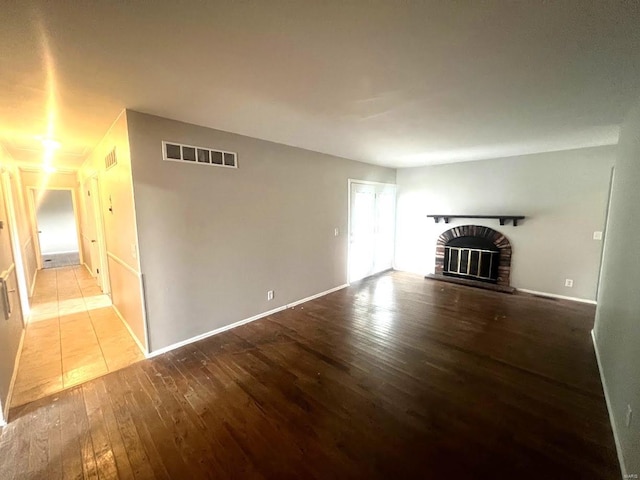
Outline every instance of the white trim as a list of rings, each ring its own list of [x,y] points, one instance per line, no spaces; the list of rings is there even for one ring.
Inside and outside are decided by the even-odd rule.
[[[137,345],[145,357],[148,357],[149,355],[147,351],[134,333],[130,326],[114,303],[112,306],[116,314],[122,322]]]
[[[145,355],[148,355],[150,348],[150,341],[148,325],[148,310],[146,296],[146,291],[145,278],[144,274],[140,273],[139,281],[141,296],[142,315],[143,323],[144,338],[146,346]]]
[[[605,218],[603,234],[601,245],[599,269],[596,287],[596,299],[598,298],[603,271],[607,242],[607,235],[609,223],[610,210],[613,193],[613,183],[615,179],[615,165],[611,167],[609,183],[609,188],[605,213]]]
[[[613,411],[611,401],[609,395],[605,377],[604,376],[598,347],[594,330],[592,328],[591,334],[598,367],[605,398],[608,413],[613,433],[615,445],[623,479],[629,478],[627,472],[622,451],[621,443],[620,442],[616,425],[613,415]]]
[[[108,251],[107,252],[107,256],[122,266],[129,271],[137,276],[140,276],[140,272],[137,271],[123,260],[119,258],[119,257]]]
[[[36,283],[37,275],[39,271],[40,270],[36,268],[36,269],[33,276],[32,283],[30,289],[30,297],[33,297]]]
[[[340,290],[345,288],[349,286],[348,284],[344,284],[333,288],[311,296],[302,299],[288,304],[284,308],[291,308],[301,304],[321,297]]]
[[[61,251],[49,252],[42,254],[45,255],[56,255],[61,254],[78,253],[79,255],[79,250],[73,250],[69,251]]]
[[[344,284],[322,292],[293,302],[276,308],[236,322],[187,339],[153,351],[148,354],[146,358],[151,358],[189,344],[240,326],[293,307],[312,300],[329,294],[348,287],[348,284]]]
[[[544,297],[554,298],[558,299],[574,301],[588,304],[597,305],[597,303],[595,300],[585,299],[577,297],[573,297],[556,294],[526,289],[520,288],[516,288],[517,291]]]
[[[98,254],[99,272],[95,276],[99,281],[102,292],[106,294],[111,294],[111,283],[110,278],[106,242],[106,235],[104,222],[100,175],[96,173],[85,179],[85,183],[88,183],[89,192],[91,192],[90,199],[85,205],[85,211],[87,206],[90,202],[93,215],[93,220],[87,220],[95,222],[94,223]],[[94,242],[89,242],[90,256],[91,258],[91,244]],[[81,185],[84,193],[84,185]],[[135,221],[135,211],[134,213],[134,223]]]
[[[77,202],[76,193],[77,187],[60,187],[45,185],[43,189],[42,186],[27,186],[27,196],[29,213],[32,229],[32,240],[34,241],[37,269],[43,269],[42,253],[39,238],[39,230],[37,216],[36,198],[35,197],[36,192],[51,190],[52,191],[71,191],[72,204],[78,249],[80,264],[84,263],[84,259],[82,249],[82,240],[81,231],[80,212]],[[68,252],[55,252],[58,253],[70,253]],[[76,180],[78,180],[77,173]]]
[[[16,205],[14,201],[14,196],[17,192],[14,188],[12,179],[18,180],[8,171],[2,172],[2,184],[5,191],[4,198],[8,229],[10,240],[10,246],[13,258],[14,264],[17,264],[16,273],[16,279],[18,295],[18,299],[21,308],[23,328],[26,325],[26,321],[30,311],[28,288],[25,270],[25,261],[22,248],[20,244],[19,229],[17,217]]]
[[[383,182],[369,181],[350,178],[348,180],[349,183],[359,183],[368,185],[385,186],[392,186],[397,188],[397,184],[395,183]]]
[[[22,352],[23,348],[24,340],[26,332],[26,328],[22,328],[21,337],[19,343],[17,354],[14,364],[14,368],[7,396],[6,403],[6,407],[5,411],[6,419],[8,419],[9,411],[14,388],[17,375]]]
[[[44,171],[45,165],[36,164],[21,162],[16,162],[16,165],[20,171],[30,173],[48,173]],[[54,166],[55,172],[52,173],[71,174],[77,173],[80,167],[58,166]],[[85,153],[81,155],[75,155],[79,157],[84,155]],[[32,151],[37,151],[35,150],[29,150]]]
[[[348,193],[347,198],[348,202],[347,233],[347,250],[346,277],[347,285],[351,284],[350,276],[351,254],[351,196],[352,186],[354,183],[366,185],[376,186],[393,187],[394,203],[394,223],[393,227],[394,231],[393,237],[393,249],[391,270],[395,268],[395,252],[397,241],[397,183],[390,183],[370,181],[348,178]],[[373,272],[371,276],[386,270],[385,269],[378,272]]]

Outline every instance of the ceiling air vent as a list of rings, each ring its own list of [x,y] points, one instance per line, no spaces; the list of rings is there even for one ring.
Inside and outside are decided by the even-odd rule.
[[[107,170],[116,165],[117,163],[116,148],[115,150],[115,146],[107,155],[105,158],[105,169]]]
[[[170,142],[162,141],[163,155],[163,159],[167,161],[172,161],[204,165],[210,165],[231,168],[238,168],[237,157],[237,153],[203,147],[199,147]]]

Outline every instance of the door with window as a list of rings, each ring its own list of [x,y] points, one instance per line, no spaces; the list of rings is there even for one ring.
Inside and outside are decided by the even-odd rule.
[[[395,231],[395,185],[350,181],[350,188],[349,253],[349,282],[353,282],[393,267]]]

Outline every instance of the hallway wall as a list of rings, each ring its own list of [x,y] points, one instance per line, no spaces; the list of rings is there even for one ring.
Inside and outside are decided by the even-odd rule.
[[[129,326],[141,346],[146,350],[146,331],[142,290],[142,280],[138,258],[138,245],[135,216],[127,119],[123,111],[82,166],[78,174],[83,191],[81,196],[82,210],[81,224],[86,228],[88,211],[87,204],[88,199],[87,195],[88,179],[97,173],[100,186],[100,200],[104,224],[111,294],[113,305]],[[105,157],[115,148],[117,163],[107,169],[105,163]],[[84,239],[82,250],[87,254],[89,247]]]
[[[30,293],[34,284],[37,268],[36,253],[32,230],[27,212],[24,193],[21,171],[16,165],[13,159],[9,161],[5,161],[4,169],[9,174],[17,224],[17,230],[22,257],[25,280],[27,285],[27,289]]]
[[[8,222],[9,218],[5,206],[5,191],[3,182],[0,182],[0,221],[2,225],[0,229],[0,275],[4,275],[8,280],[6,286],[1,288],[7,288],[7,294],[9,302],[9,306],[5,305],[5,293],[0,294],[0,424],[4,423],[8,405],[12,380],[15,373],[15,365],[23,333],[23,317],[18,290],[18,284],[15,261],[12,248]],[[12,169],[13,161],[5,151],[0,148],[0,169]],[[4,312],[10,306],[11,312],[10,316],[6,319]]]

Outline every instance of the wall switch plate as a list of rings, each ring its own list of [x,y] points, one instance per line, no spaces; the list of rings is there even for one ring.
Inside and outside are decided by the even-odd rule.
[[[274,296],[274,292],[275,291],[271,290],[267,292],[267,299],[268,301],[273,300]]]
[[[603,236],[603,232],[601,231],[594,231],[593,235],[593,239],[596,240],[602,240]]]
[[[565,287],[573,288],[573,280],[571,279],[565,279]]]
[[[626,419],[626,426],[627,428],[630,427],[632,419],[632,410],[631,405],[628,404],[627,406]]]
[[[334,230],[334,235],[335,237],[339,236],[339,228],[336,227]]]
[[[131,250],[131,254],[134,259],[137,258],[137,249],[135,243],[132,243],[130,246]]]

